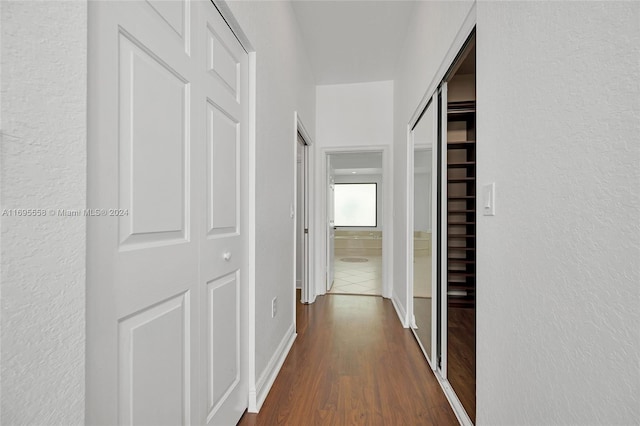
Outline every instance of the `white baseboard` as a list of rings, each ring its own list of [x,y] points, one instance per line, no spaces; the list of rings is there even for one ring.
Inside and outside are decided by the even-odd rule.
[[[277,348],[262,374],[257,381],[255,390],[250,390],[248,412],[253,413],[258,413],[268,394],[297,336],[294,323],[292,324]]]
[[[406,311],[405,310],[402,305],[399,301],[396,293],[394,292],[393,291],[391,301],[403,327],[405,328],[409,328],[409,324]]]

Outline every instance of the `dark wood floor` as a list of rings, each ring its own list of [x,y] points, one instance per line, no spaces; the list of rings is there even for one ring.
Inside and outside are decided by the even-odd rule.
[[[313,305],[298,305],[297,328],[298,336],[259,414],[245,413],[238,425],[436,425],[440,426],[457,425],[457,420],[410,330],[402,328],[390,301],[374,296],[329,295],[319,297]]]
[[[447,314],[448,318],[447,357],[448,361],[447,368],[447,378],[470,418],[475,424],[476,400],[475,392],[476,386],[475,341],[475,309],[454,307],[449,306]]]

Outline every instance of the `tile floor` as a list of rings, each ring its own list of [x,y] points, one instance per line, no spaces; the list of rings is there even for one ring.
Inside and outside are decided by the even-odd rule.
[[[334,294],[382,295],[382,260],[381,256],[352,256],[344,255],[335,257],[334,262],[335,273],[334,278],[334,283],[329,293]],[[345,262],[340,259],[352,257],[366,258],[368,262]]]

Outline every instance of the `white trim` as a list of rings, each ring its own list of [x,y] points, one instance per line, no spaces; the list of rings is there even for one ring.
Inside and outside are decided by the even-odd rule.
[[[432,147],[432,207],[431,247],[432,269],[431,274],[432,280],[431,293],[432,297],[431,312],[431,348],[430,365],[434,371],[437,365],[437,327],[438,323],[437,312],[437,267],[433,268],[434,262],[434,258],[437,259],[438,247],[438,240],[440,231],[438,227],[438,208],[437,204],[438,186],[437,166],[440,153],[437,141],[438,130],[437,113],[438,106],[437,103],[437,94],[434,94],[431,101],[434,109],[433,119],[432,140],[435,142]]]
[[[298,166],[299,162],[297,156],[298,145],[297,128],[298,117],[297,116],[297,111],[294,111],[293,142],[292,148],[293,150],[292,157],[294,166],[293,169],[293,200],[290,209],[291,207],[292,229],[293,254],[292,258],[293,266],[292,280],[293,286],[292,320],[293,327],[297,330],[297,320],[296,311],[298,280],[297,281],[298,265],[297,261],[298,253],[297,235],[298,231],[298,174]],[[305,289],[302,289],[302,297],[304,298]],[[304,163],[304,158],[301,162]]]
[[[439,126],[441,130],[440,150],[439,155],[441,163],[441,184],[440,188],[441,200],[441,210],[440,215],[441,219],[440,228],[442,231],[440,237],[441,244],[439,249],[441,260],[440,267],[441,275],[439,284],[441,291],[441,297],[440,301],[441,311],[441,340],[440,366],[439,371],[443,378],[447,380],[448,350],[447,336],[448,330],[448,298],[447,294],[448,282],[448,241],[446,229],[447,229],[448,211],[448,187],[447,180],[448,172],[447,167],[448,161],[447,157],[448,129],[448,85],[445,81],[441,87],[441,103],[440,107],[442,114]]]
[[[304,167],[305,176],[306,206],[306,226],[309,231],[307,235],[308,241],[307,245],[308,249],[306,271],[307,281],[305,287],[305,279],[302,280],[302,286],[298,287],[296,279],[296,270],[297,266],[294,266],[294,278],[295,288],[302,288],[302,295],[301,302],[307,304],[315,301],[316,295],[314,280],[315,264],[312,260],[314,255],[315,232],[313,232],[312,226],[315,216],[312,204],[313,197],[312,194],[312,172],[311,168],[312,160],[312,152],[313,140],[305,127],[298,111],[294,111],[294,164],[296,164],[297,158],[298,131],[306,143],[306,161]],[[297,171],[294,166],[294,205],[297,210]],[[294,231],[294,263],[297,253],[297,242],[296,233],[297,221],[294,221],[293,227]],[[296,320],[295,316],[296,308],[294,299],[294,305],[293,309],[294,317],[294,325]]]
[[[296,111],[293,113],[295,114],[297,130],[298,131],[300,132],[308,146],[314,145],[313,144],[313,140],[307,130],[303,123],[303,122],[300,117],[300,114]]]
[[[383,201],[382,205],[383,217],[382,225],[383,239],[382,243],[383,275],[382,298],[392,298],[393,268],[393,183],[392,145],[364,145],[362,146],[350,146],[328,147],[320,149],[319,168],[317,175],[316,192],[314,199],[319,200],[319,209],[313,209],[318,214],[315,218],[316,229],[316,235],[326,235],[327,217],[327,190],[326,185],[327,159],[327,155],[340,153],[381,152],[383,159]],[[327,292],[325,275],[327,268],[327,249],[326,238],[317,238],[314,243],[315,251],[315,274],[316,280],[315,285],[316,295],[323,295]]]
[[[249,118],[248,175],[248,224],[247,229],[248,235],[247,266],[248,292],[248,351],[249,363],[248,367],[249,395],[256,392],[256,293],[255,289],[256,285],[256,163],[256,142],[257,72],[257,60],[255,52],[249,52],[248,56],[249,76]]]
[[[393,291],[391,299],[394,308],[398,316],[403,328],[409,328],[409,319],[406,312],[402,306],[396,293]]]
[[[256,389],[250,392],[249,397],[249,403],[248,412],[253,413],[258,413],[268,394],[297,336],[293,323],[285,334],[269,362],[257,382]]]
[[[407,313],[412,319],[414,316],[413,302],[414,284],[414,201],[415,196],[414,181],[414,148],[412,126],[407,126],[406,132],[407,144],[407,148],[406,159],[407,163],[405,169],[408,194],[406,198],[406,233],[405,252],[407,253],[405,261],[405,276],[407,277],[406,288],[406,301]]]

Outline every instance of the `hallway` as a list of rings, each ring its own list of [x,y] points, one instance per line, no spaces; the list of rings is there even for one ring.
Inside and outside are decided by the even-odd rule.
[[[328,425],[458,425],[456,418],[410,331],[402,328],[391,302],[378,297],[343,295],[320,296],[313,305],[297,304],[297,338],[259,414],[245,413],[238,425],[296,425],[305,424]]]

